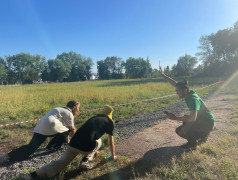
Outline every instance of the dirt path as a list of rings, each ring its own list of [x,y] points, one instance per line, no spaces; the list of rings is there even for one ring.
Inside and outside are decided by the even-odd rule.
[[[145,129],[144,131],[140,132],[125,140],[116,145],[116,151],[118,155],[126,156],[132,158],[139,158],[143,157],[143,158],[157,161],[162,162],[167,162],[174,156],[180,156],[183,151],[177,147],[187,141],[176,135],[175,130],[181,123],[167,119],[164,121],[160,122],[152,128]],[[227,122],[230,118],[232,114],[232,102],[228,100],[235,95],[227,95],[222,93],[218,93],[218,94],[210,96],[206,102],[207,105],[215,117],[216,123],[215,130],[212,131],[208,139],[207,143],[215,143],[221,137],[222,137],[227,127]]]

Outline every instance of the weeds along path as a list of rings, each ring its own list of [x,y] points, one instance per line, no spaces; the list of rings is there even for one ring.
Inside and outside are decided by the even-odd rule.
[[[147,158],[152,159],[168,160],[173,155],[179,154],[177,146],[185,142],[185,141],[177,136],[174,131],[175,129],[180,123],[173,121],[168,120],[163,112],[165,110],[176,114],[177,115],[181,116],[185,114],[186,106],[184,102],[180,102],[172,105],[170,107],[164,108],[149,114],[124,121],[117,123],[115,129],[115,136],[117,141],[116,146],[116,153],[119,155],[127,156],[130,158],[143,157]],[[16,175],[23,174],[28,170],[38,168],[45,164],[60,157],[65,149],[66,148],[54,153],[48,153],[43,149],[38,150],[32,157],[27,160],[20,162],[12,163],[10,162],[0,165],[0,180],[9,179],[13,179]],[[209,142],[213,142],[217,137],[226,125],[225,120],[230,116],[230,112],[229,107],[232,105],[222,99],[227,99],[227,95],[221,94],[218,95],[214,98],[210,98],[211,94],[204,98],[211,110],[214,114],[217,121],[217,126],[218,130],[214,131],[209,138]]]

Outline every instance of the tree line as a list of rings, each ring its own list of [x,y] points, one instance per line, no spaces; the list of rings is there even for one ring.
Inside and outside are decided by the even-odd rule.
[[[93,63],[92,58],[84,56],[73,51],[69,52],[64,52],[61,54],[57,55],[55,59],[47,59],[43,56],[39,55],[33,55],[23,52],[15,55],[11,55],[3,57],[0,57],[0,82],[7,82],[12,84],[17,83],[21,83],[25,84],[40,80],[45,81],[51,81],[68,82],[89,80],[92,75],[92,69]],[[238,20],[233,27],[217,31],[218,32],[207,35],[202,35],[199,41],[200,44],[198,48],[199,52],[196,53],[196,57],[186,54],[178,58],[177,63],[171,67],[167,66],[163,69],[165,73],[171,76],[190,76],[195,73],[204,76],[229,75],[238,69]],[[146,59],[140,57],[138,58],[130,57],[124,61],[119,57],[113,56],[97,61],[97,73],[98,79],[104,80],[109,79],[136,78],[143,78],[149,75],[153,77],[159,76],[158,69],[152,69],[148,56]],[[199,62],[201,63],[195,68],[195,65]]]
[[[168,66],[163,69],[165,73],[171,76],[190,76],[194,74],[201,76],[215,76],[230,75],[234,73],[234,72],[238,70],[238,21],[234,23],[233,27],[224,29],[223,30],[219,30],[215,33],[211,33],[210,35],[202,35],[199,40],[199,45],[198,50],[200,51],[196,53],[196,58],[186,54],[178,58],[177,64],[174,64],[171,68]],[[158,70],[156,69],[152,71],[154,71],[154,75],[158,76],[159,74]],[[200,63],[195,69],[195,66],[199,61]]]

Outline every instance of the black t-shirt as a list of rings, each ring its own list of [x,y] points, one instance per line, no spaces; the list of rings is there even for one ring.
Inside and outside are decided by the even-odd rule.
[[[71,139],[69,144],[70,146],[86,152],[91,151],[96,147],[96,140],[97,140],[105,133],[106,133],[113,136],[113,132],[114,126],[113,121],[105,115],[101,114],[100,114],[91,118],[81,127],[77,130],[75,134]]]

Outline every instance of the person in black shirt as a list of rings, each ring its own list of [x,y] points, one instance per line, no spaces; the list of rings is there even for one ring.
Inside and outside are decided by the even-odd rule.
[[[79,153],[85,155],[80,163],[81,166],[87,169],[91,169],[93,167],[91,163],[95,154],[100,148],[102,143],[100,138],[104,133],[108,134],[109,149],[110,149],[112,159],[114,160],[116,159],[114,142],[113,135],[114,124],[112,120],[112,116],[113,108],[107,105],[100,109],[97,115],[91,118],[81,127],[77,130],[75,134],[71,139],[69,145],[64,153],[60,159],[52,162],[31,173],[26,175],[23,179],[33,179],[34,177],[46,175],[48,177],[53,177],[65,168]]]

